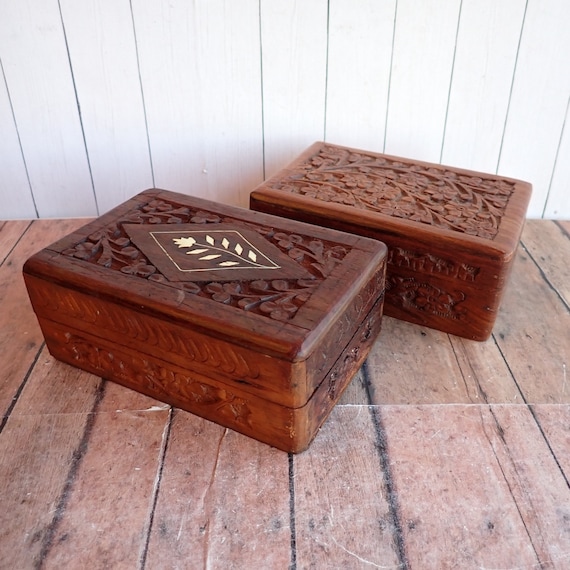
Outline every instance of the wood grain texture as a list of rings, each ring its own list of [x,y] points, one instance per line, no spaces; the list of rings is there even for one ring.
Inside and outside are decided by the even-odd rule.
[[[2,307],[0,314],[0,359],[3,363],[0,373],[0,409],[3,416],[11,405],[23,380],[38,354],[43,339],[37,325],[37,321],[23,287],[22,268],[25,259],[65,234],[80,226],[82,222],[77,220],[59,221],[36,220],[25,233],[25,238],[19,240],[0,267],[0,300]],[[14,228],[22,229],[21,222],[14,222]],[[6,243],[14,244],[14,240],[7,238]]]
[[[283,167],[311,142],[323,138],[325,130],[325,115],[327,12],[327,2],[320,0],[309,3],[297,0],[287,3],[275,3],[264,0],[260,4],[261,46],[263,73],[264,176],[270,176]]]
[[[166,560],[171,568],[206,567],[247,568],[261,564],[274,568],[286,568],[290,562],[290,539],[289,484],[287,455],[210,422],[182,412],[174,413],[160,485],[160,492],[153,518],[153,525],[149,538],[146,566],[150,568],[163,567]]]
[[[306,452],[292,456],[200,418],[52,359],[45,347],[21,374],[18,392],[0,426],[0,568],[116,567],[161,568],[375,568],[544,568],[566,570],[570,556],[570,462],[570,411],[567,400],[567,368],[555,364],[568,362],[566,329],[560,325],[565,305],[561,284],[570,222],[528,222],[514,273],[514,303],[502,305],[501,320],[510,329],[503,339],[498,334],[482,344],[387,318],[369,357]],[[54,236],[61,221],[34,221],[0,269],[0,283],[10,283],[13,299],[25,297],[23,281],[12,281],[5,262],[20,266],[30,248],[25,242],[35,226]],[[0,229],[13,236],[22,230],[21,222],[6,222]],[[17,342],[10,339],[9,354],[20,355]],[[16,321],[13,337],[26,344]]]
[[[525,225],[522,244],[525,250],[538,265],[551,286],[558,294],[566,305],[570,305],[570,257],[568,253],[568,245],[570,241],[570,232],[568,232],[568,222],[557,223],[551,222],[539,224],[536,220],[528,220]]]
[[[72,75],[70,71],[65,37],[57,2],[46,3],[35,0],[26,0],[22,2],[9,2],[5,7],[0,23],[0,52],[2,56],[2,64],[12,103],[16,125],[27,167],[27,171],[39,217],[55,217],[62,215],[61,204],[65,203],[65,216],[84,216],[96,214],[96,206]],[[28,217],[35,217],[34,211],[30,211]]]
[[[129,2],[110,4],[93,1],[80,5],[64,0],[60,2],[63,24],[65,28],[75,87],[77,92],[90,167],[99,210],[102,213],[124,201],[142,189],[153,186],[153,181],[145,119],[145,114],[140,83],[135,39]]]
[[[466,0],[461,3],[461,9],[455,49],[453,71],[445,123],[445,135],[442,147],[441,162],[489,172],[496,172],[503,135],[503,128],[509,104],[512,80],[512,73],[506,72],[515,68],[518,43],[521,33],[526,4],[524,0],[506,3],[498,3],[491,0]]]
[[[422,11],[418,11],[416,3],[411,0],[400,0],[397,4],[389,99],[387,110],[387,126],[384,152],[395,155],[412,156],[418,160],[439,161],[443,141],[446,110],[451,81],[460,7],[461,3],[456,0],[443,4],[435,0],[424,2]]]
[[[568,403],[570,396],[564,388],[565,370],[570,360],[570,311],[567,304],[562,302],[556,291],[552,287],[542,276],[539,268],[531,258],[526,254],[521,245],[514,265],[509,289],[505,296],[503,307],[498,317],[494,335],[500,350],[509,363],[511,371],[527,403]],[[529,319],[524,317],[531,311],[541,314],[541,318]],[[530,351],[534,355],[532,360],[522,357]]]
[[[58,509],[66,492],[66,483],[73,461],[75,451],[79,449],[89,416],[85,414],[55,415],[37,415],[31,416],[15,416],[10,419],[2,432],[2,441],[0,445],[0,476],[3,482],[2,501],[4,506],[0,515],[0,565],[7,568],[31,568],[39,565],[44,555],[44,545],[51,541],[51,529],[60,514]]]
[[[531,409],[535,419],[541,430],[567,482],[570,480],[570,407],[566,404],[547,405],[543,404],[531,406]],[[568,377],[568,371],[566,373]]]
[[[368,366],[372,380],[370,387],[371,404],[380,405],[389,404],[402,405],[467,402],[469,397],[468,390],[462,379],[461,371],[447,334],[424,327],[415,325],[385,316],[382,333],[368,359]],[[437,373],[440,366],[451,372],[443,377]],[[428,366],[429,362],[437,363],[433,369]]]
[[[394,540],[395,526],[389,503],[380,460],[373,418],[367,406],[346,406],[337,408],[332,412],[334,420],[322,428],[313,445],[308,452],[294,458],[295,534],[296,563],[299,568],[317,568],[330,567],[331,563],[340,568],[388,567],[395,568],[399,566],[397,547]],[[362,433],[362,437],[355,439],[346,436],[350,433]]]
[[[97,411],[102,387],[101,380],[78,370],[55,362],[44,348],[10,416],[6,416],[0,440],[0,475],[5,493],[0,526],[0,566],[5,567],[19,567],[24,568],[40,566],[53,539],[53,533],[62,515],[70,489],[70,477],[73,478],[87,436],[91,430],[92,414]],[[3,547],[10,542],[11,548]]]
[[[387,432],[391,466],[401,507],[402,524],[409,567],[502,567],[542,565],[553,568],[563,568],[567,563],[569,542],[567,533],[562,539],[558,532],[567,513],[564,504],[568,496],[567,484],[529,411],[525,406],[457,407],[433,406],[429,407],[385,408],[381,411]],[[548,470],[547,487],[539,489],[534,486],[538,473]],[[440,545],[437,549],[429,548],[434,543]],[[424,466],[418,473],[417,464]]]
[[[566,60],[565,55],[570,49],[570,37],[563,35],[558,36],[559,30],[565,29],[570,21],[570,5],[566,2],[550,0],[543,5],[530,2],[527,7],[515,72],[510,103],[498,168],[498,172],[508,175],[530,180],[535,188],[529,207],[529,218],[542,217],[554,167],[556,155],[559,148],[562,130],[567,113],[570,90],[570,73],[558,71],[560,63]],[[541,32],[545,27],[552,31],[548,35]],[[565,144],[563,151],[568,152],[569,145]],[[538,146],[531,142],[542,141]],[[535,50],[539,43],[542,49]],[[523,145],[520,141],[529,141]]]
[[[389,95],[392,48],[396,0],[386,2],[360,1],[356,10],[354,3],[349,0],[334,0],[329,3],[326,99],[326,140],[360,148],[366,148],[380,152],[384,151],[384,138],[386,127],[386,111]]]
[[[153,410],[146,412],[115,412],[98,414],[80,462],[69,490],[65,506],[44,556],[44,564],[49,567],[76,565],[87,567],[134,567],[143,558],[144,544],[139,538],[148,533],[162,454],[168,433],[168,422],[169,410]],[[120,452],[110,443],[120,441]],[[107,483],[113,479],[113,486]]]
[[[0,141],[0,184],[0,219],[8,219],[29,218],[37,216],[33,200],[33,196],[30,186],[16,126],[14,119],[12,106],[3,70],[2,62],[0,58],[0,123],[2,134]]]
[[[10,222],[0,221],[0,267],[7,261],[7,257],[29,227],[31,222],[26,220],[24,220],[17,222]]]
[[[247,191],[263,178],[261,79],[259,9],[258,2],[250,0],[237,4],[220,1],[200,3],[137,0],[132,3],[142,86],[154,174],[154,184],[172,190],[237,205],[246,205]]]

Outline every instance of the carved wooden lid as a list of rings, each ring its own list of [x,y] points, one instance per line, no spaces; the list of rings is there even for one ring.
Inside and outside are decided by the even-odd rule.
[[[503,238],[519,228],[526,211],[531,191],[530,184],[518,180],[359,150],[320,142],[313,145],[288,167],[260,185],[259,194],[273,190],[287,193],[305,202],[318,201],[342,218],[344,212],[352,221],[376,219],[391,220],[396,224],[407,225],[429,232],[431,228],[488,241],[496,240],[499,248],[503,232]]]
[[[362,307],[382,296],[386,247],[381,242],[166,191],[150,190],[142,193],[41,252],[26,264],[26,271],[88,293],[112,298],[120,303],[156,314],[163,314],[245,344],[261,344],[272,350],[301,358],[310,350],[311,338],[334,324],[349,303],[360,295]],[[372,278],[377,280],[376,286],[363,291]]]

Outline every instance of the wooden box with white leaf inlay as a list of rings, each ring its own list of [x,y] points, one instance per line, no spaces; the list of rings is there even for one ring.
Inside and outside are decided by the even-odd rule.
[[[153,188],[142,193],[28,259],[24,273],[29,295],[51,354],[58,359],[208,419],[291,453],[305,449],[362,363],[381,328],[387,246],[379,241]]]

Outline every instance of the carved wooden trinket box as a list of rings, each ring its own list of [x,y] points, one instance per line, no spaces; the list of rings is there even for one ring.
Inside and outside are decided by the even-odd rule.
[[[385,242],[389,249],[384,314],[475,340],[486,340],[491,333],[522,229],[532,187],[523,181],[316,142],[289,166],[259,186],[251,195],[250,205],[252,209],[375,238]]]
[[[146,191],[28,259],[23,272],[30,297],[51,354],[63,361],[236,430],[285,451],[298,452],[306,448],[366,356],[380,330],[387,250],[382,242],[160,190]]]

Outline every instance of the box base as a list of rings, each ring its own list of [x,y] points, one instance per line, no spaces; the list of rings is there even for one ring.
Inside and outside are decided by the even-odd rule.
[[[359,329],[307,403],[300,408],[290,408],[245,392],[239,393],[232,387],[192,370],[116,344],[82,331],[41,318],[40,323],[49,351],[56,359],[217,423],[287,452],[298,453],[306,450],[352,378],[364,361],[380,331],[383,299],[379,299]]]

